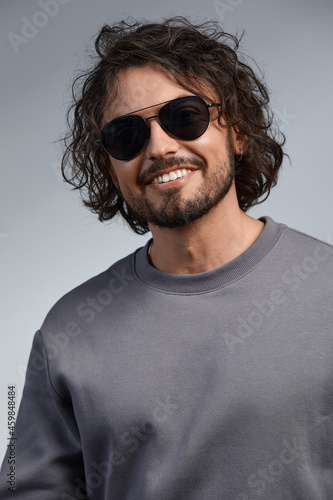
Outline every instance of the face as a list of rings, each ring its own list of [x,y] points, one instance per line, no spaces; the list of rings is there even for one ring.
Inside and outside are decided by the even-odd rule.
[[[227,196],[233,183],[233,172],[235,148],[235,137],[230,128],[222,128],[216,119],[210,122],[206,131],[200,138],[188,141],[174,138],[162,129],[157,118],[152,118],[147,122],[150,129],[149,140],[139,155],[128,161],[117,160],[111,157],[111,176],[130,209],[141,218],[146,219],[149,224],[164,228],[173,228],[183,226],[190,223],[206,214]],[[104,115],[104,124],[122,115],[134,112],[146,119],[157,114],[163,102],[192,94],[179,85],[167,71],[157,66],[147,65],[143,67],[126,68],[119,72],[120,91]],[[214,93],[208,93],[216,103]]]

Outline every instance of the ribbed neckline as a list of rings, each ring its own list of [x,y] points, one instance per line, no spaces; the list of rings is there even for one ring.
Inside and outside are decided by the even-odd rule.
[[[133,264],[134,272],[139,280],[147,286],[163,292],[175,294],[193,294],[209,292],[225,286],[247,274],[253,268],[271,251],[278,241],[286,226],[285,224],[277,223],[267,216],[258,218],[266,224],[259,236],[249,248],[236,258],[224,265],[211,271],[197,274],[184,275],[168,273],[158,270],[149,263],[147,252],[151,239],[147,242],[145,246],[137,250],[133,256]]]

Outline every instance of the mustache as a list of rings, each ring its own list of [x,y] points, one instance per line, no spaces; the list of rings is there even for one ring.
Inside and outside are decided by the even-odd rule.
[[[205,173],[207,169],[206,164],[203,159],[192,157],[177,157],[173,157],[165,158],[161,158],[154,161],[146,171],[138,175],[137,180],[138,185],[143,186],[148,178],[153,175],[157,175],[164,170],[173,167],[180,167],[185,166],[190,167],[191,165],[198,167]]]

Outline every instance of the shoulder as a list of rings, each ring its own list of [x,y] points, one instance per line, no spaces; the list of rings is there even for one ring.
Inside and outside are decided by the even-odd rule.
[[[266,216],[267,228],[272,233],[270,240],[272,244],[257,270],[258,279],[269,282],[275,281],[284,285],[288,285],[292,290],[297,289],[303,284],[305,293],[310,294],[311,291],[318,294],[323,294],[330,295],[333,285],[333,245],[285,224],[278,223]]]
[[[48,313],[42,325],[41,331],[60,329],[63,331],[65,329],[73,330],[76,323],[83,319],[84,323],[88,323],[93,317],[97,313],[113,303],[117,303],[125,291],[130,291],[132,285],[136,282],[136,278],[133,264],[136,251],[113,264],[113,265],[101,273],[91,278],[73,289],[60,298],[54,305]]]
[[[271,276],[273,276],[281,283],[288,286],[288,289],[301,291],[302,289],[305,295],[312,298],[316,303],[321,300],[326,303],[331,303],[331,293],[333,289],[333,245],[289,226],[285,226],[281,232],[278,241],[270,255],[268,262],[270,269]]]
[[[286,226],[283,233],[281,242],[285,250],[299,258],[308,259],[308,263],[312,259],[316,261],[317,263],[327,261],[331,266],[333,262],[333,245],[294,228]]]

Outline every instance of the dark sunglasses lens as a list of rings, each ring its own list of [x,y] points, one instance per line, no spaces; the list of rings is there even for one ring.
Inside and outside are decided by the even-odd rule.
[[[204,100],[197,96],[180,98],[165,105],[159,112],[159,118],[162,125],[165,130],[172,135],[182,140],[193,140],[201,136],[207,129],[209,121],[209,111]]]
[[[124,161],[128,161],[138,155],[142,149],[146,141],[147,135],[147,128],[144,120],[140,116],[135,115],[131,116],[126,116],[117,118],[108,123],[101,129],[100,136],[101,141],[104,147],[113,158]]]

